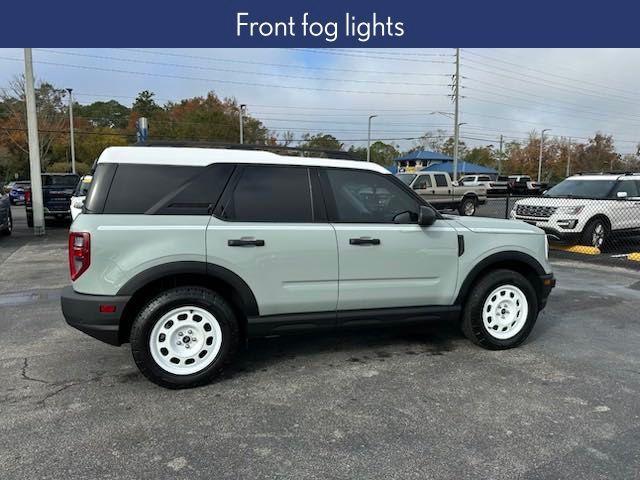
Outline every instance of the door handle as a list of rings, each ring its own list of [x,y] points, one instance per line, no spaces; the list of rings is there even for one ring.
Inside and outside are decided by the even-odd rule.
[[[258,247],[264,246],[265,244],[264,240],[246,239],[229,239],[228,242],[228,246],[235,247],[255,246]]]
[[[352,245],[380,245],[380,240],[376,238],[371,238],[361,237],[359,238],[350,238],[349,240],[349,244]]]

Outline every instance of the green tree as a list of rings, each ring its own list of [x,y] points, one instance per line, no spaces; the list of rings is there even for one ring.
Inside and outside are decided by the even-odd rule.
[[[151,92],[146,89],[138,94],[134,102],[132,107],[132,111],[136,113],[137,117],[151,117],[162,110],[162,107],[157,104],[154,99],[155,93]]]
[[[484,146],[480,147],[475,147],[468,151],[464,158],[468,162],[474,163],[492,168],[496,168],[497,155],[492,146]]]
[[[114,100],[110,100],[105,102],[99,101],[86,105],[74,104],[74,113],[79,119],[83,117],[93,126],[102,128],[103,127],[122,129],[126,128],[128,123],[129,117],[131,110],[125,106]],[[141,107],[145,109],[148,107]]]
[[[338,151],[342,150],[344,145],[332,135],[328,134],[319,133],[315,135],[303,134],[303,143],[299,146],[303,148],[312,149],[319,149],[327,151]],[[315,152],[313,156],[317,156]]]

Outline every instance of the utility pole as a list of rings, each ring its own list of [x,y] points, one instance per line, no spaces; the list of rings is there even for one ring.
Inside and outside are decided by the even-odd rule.
[[[459,109],[460,71],[460,49],[456,47],[456,68],[454,88],[454,102],[455,106],[454,113],[454,141],[453,164],[453,181],[457,180],[458,147],[459,143]]]
[[[29,146],[31,197],[34,231],[34,235],[45,235],[45,229],[41,173],[40,150],[38,134],[37,117],[32,56],[32,48],[24,48],[25,70],[25,89],[27,116],[27,125]]]
[[[240,107],[239,111],[240,129],[240,145],[244,144],[243,125],[244,121],[243,123],[244,110],[246,106],[246,104],[241,104]]]
[[[378,116],[376,115],[370,115],[368,119],[368,131],[367,152],[367,162],[370,162],[370,155],[371,135],[371,120],[376,117]]]
[[[66,88],[69,95],[69,111],[70,133],[70,141],[71,155],[72,173],[76,173],[75,149],[74,134],[73,106],[72,88]]]
[[[566,171],[567,177],[570,175],[571,170],[570,161],[571,163],[571,158],[572,142],[570,137],[569,136],[568,143],[568,149],[567,168],[567,173]]]
[[[543,129],[541,133],[540,149],[539,156],[538,171],[537,182],[541,182],[542,162],[543,149],[544,141],[544,133],[548,131],[550,131],[550,129]]]
[[[500,137],[499,148],[499,152],[498,171],[498,175],[500,175],[502,171],[503,151],[503,136],[501,133]]]

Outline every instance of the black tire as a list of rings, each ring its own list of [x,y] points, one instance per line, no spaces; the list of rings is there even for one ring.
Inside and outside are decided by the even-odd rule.
[[[163,387],[173,389],[189,388],[203,385],[210,382],[221,373],[223,369],[232,359],[237,350],[240,339],[240,331],[236,317],[229,303],[219,294],[206,288],[195,286],[187,286],[173,288],[165,291],[152,298],[138,313],[133,323],[130,334],[131,347],[134,360],[139,369],[149,380]],[[179,306],[196,306],[208,311],[214,316],[220,327],[222,334],[222,344],[218,353],[211,363],[196,373],[185,375],[171,373],[165,370],[154,360],[150,350],[149,339],[153,328],[158,320],[166,313]]]
[[[476,213],[477,203],[475,198],[470,196],[463,198],[458,208],[459,215],[464,216],[472,216]]]
[[[12,234],[13,226],[12,216],[10,212],[9,213],[7,217],[7,223],[5,227],[2,231],[2,235],[8,236]]]
[[[583,231],[580,243],[582,245],[595,247],[601,250],[606,250],[610,243],[611,239],[611,231],[608,222],[601,218],[594,218],[588,222]]]
[[[472,288],[468,296],[464,307],[461,325],[464,335],[474,343],[486,349],[497,350],[512,348],[517,346],[524,342],[534,327],[538,314],[538,302],[535,289],[529,280],[515,271],[503,269],[499,269],[490,272],[482,277]],[[521,328],[513,337],[505,339],[498,339],[491,335],[485,326],[483,320],[483,307],[489,296],[496,288],[508,285],[517,286],[526,297],[528,304],[528,312],[526,320]]]
[[[33,228],[34,225],[33,220],[33,216],[28,214],[27,214],[27,224],[29,228]]]

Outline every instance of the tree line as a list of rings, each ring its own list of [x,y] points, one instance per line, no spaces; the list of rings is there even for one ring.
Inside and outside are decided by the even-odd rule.
[[[239,138],[240,107],[235,98],[220,98],[212,91],[205,96],[189,98],[161,105],[156,101],[154,92],[141,91],[129,108],[116,100],[98,101],[86,105],[73,102],[76,164],[78,173],[88,173],[93,162],[107,146],[134,144],[136,140],[136,121],[141,117],[149,118],[151,140],[186,140],[237,143]],[[543,148],[543,178],[548,181],[556,181],[564,177],[570,162],[570,172],[614,170],[640,171],[640,157],[636,155],[621,156],[616,153],[613,136],[597,133],[586,141],[569,143],[567,139],[554,137],[546,139]],[[36,88],[36,96],[41,162],[44,170],[50,172],[66,172],[70,170],[69,114],[67,92],[47,82],[39,82]],[[24,78],[16,77],[7,88],[0,91],[0,180],[8,181],[17,178],[28,178],[28,140],[27,135]],[[461,162],[466,161],[498,169],[503,173],[537,175],[540,135],[533,131],[525,141],[507,141],[501,153],[497,146],[498,142],[470,148],[463,141],[459,141],[459,157]],[[366,147],[345,144],[328,133],[306,134],[297,140],[290,130],[279,135],[271,131],[257,118],[245,113],[242,126],[245,144],[277,146],[293,146],[309,149],[343,151],[360,160],[366,160]],[[404,152],[397,144],[374,141],[371,145],[371,161],[389,167],[398,156],[416,150],[431,150],[453,156],[454,139],[443,130],[426,133]]]

